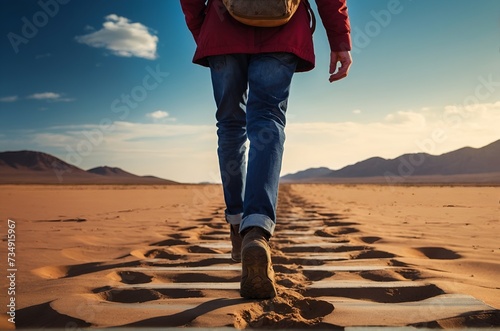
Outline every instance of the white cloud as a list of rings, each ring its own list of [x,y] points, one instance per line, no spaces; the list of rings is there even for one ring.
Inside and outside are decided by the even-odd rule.
[[[52,92],[45,92],[41,93],[36,93],[31,95],[27,97],[28,99],[43,100],[55,102],[70,102],[74,101],[74,99],[68,98],[63,98],[61,94]]]
[[[411,111],[399,111],[393,114],[390,114],[385,117],[385,121],[394,124],[401,125],[405,125],[405,124],[413,126],[426,126],[426,119],[423,114]]]
[[[155,120],[159,120],[164,119],[168,117],[169,117],[169,113],[165,111],[159,110],[156,111],[151,113],[146,114],[146,116]]]
[[[19,100],[19,97],[17,96],[6,96],[8,97],[4,97],[0,98],[0,102],[14,102]]]
[[[51,92],[45,92],[43,93],[36,93],[29,96],[28,97],[29,99],[44,100],[55,100],[60,98],[61,96],[60,94]]]
[[[110,50],[114,55],[125,57],[138,57],[153,60],[157,58],[157,49],[158,37],[152,33],[151,29],[140,23],[132,23],[129,19],[113,14],[112,14],[105,17],[105,21],[102,29],[83,36],[77,36],[76,39],[79,42],[95,48],[104,48]]]
[[[359,109],[355,109],[357,110],[353,110],[353,114],[356,114],[357,115],[362,113],[363,112]]]

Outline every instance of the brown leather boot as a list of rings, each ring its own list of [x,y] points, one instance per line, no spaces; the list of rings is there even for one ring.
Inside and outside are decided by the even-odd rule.
[[[271,258],[271,253],[268,241],[269,236],[264,230],[259,227],[254,227],[244,234],[242,246],[242,274],[240,290],[240,295],[245,298],[252,299],[267,299],[275,297],[277,295]]]
[[[242,238],[239,232],[239,225],[234,225],[230,224],[230,237],[232,245],[231,258],[233,261],[237,262],[241,262],[241,256]]]

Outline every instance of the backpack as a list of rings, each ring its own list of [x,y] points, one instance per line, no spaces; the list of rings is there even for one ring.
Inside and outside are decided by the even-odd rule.
[[[230,15],[240,22],[248,25],[260,27],[274,27],[286,24],[291,18],[296,11],[300,4],[301,0],[222,0]]]

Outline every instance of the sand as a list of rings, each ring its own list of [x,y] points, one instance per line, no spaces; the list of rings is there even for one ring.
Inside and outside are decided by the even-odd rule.
[[[276,233],[271,242],[279,296],[271,300],[246,300],[239,297],[240,264],[231,262],[228,226],[224,222],[221,189],[218,185],[126,186],[0,186],[1,258],[1,307],[7,311],[9,283],[6,279],[7,241],[7,218],[14,219],[16,235],[15,277],[16,327],[21,328],[194,327],[271,328],[340,328],[360,326],[411,326],[437,328],[482,327],[500,326],[500,187],[471,187],[344,185],[305,184],[281,186]],[[0,325],[2,329],[13,328],[6,314],[2,314]]]

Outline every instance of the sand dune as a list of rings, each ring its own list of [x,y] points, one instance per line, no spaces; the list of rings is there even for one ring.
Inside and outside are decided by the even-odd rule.
[[[18,239],[17,327],[83,328],[112,327],[219,327],[279,329],[286,328],[340,328],[356,326],[408,326],[442,328],[500,326],[500,289],[498,285],[500,270],[500,249],[498,238],[500,227],[500,187],[397,187],[369,185],[285,185],[281,187],[276,235],[271,242],[279,295],[275,299],[258,301],[241,299],[239,295],[240,264],[231,261],[228,227],[224,222],[220,187],[216,185],[184,186],[1,186],[2,218],[16,219]],[[4,315],[0,327],[12,327]],[[4,244],[0,254],[7,256]]]

